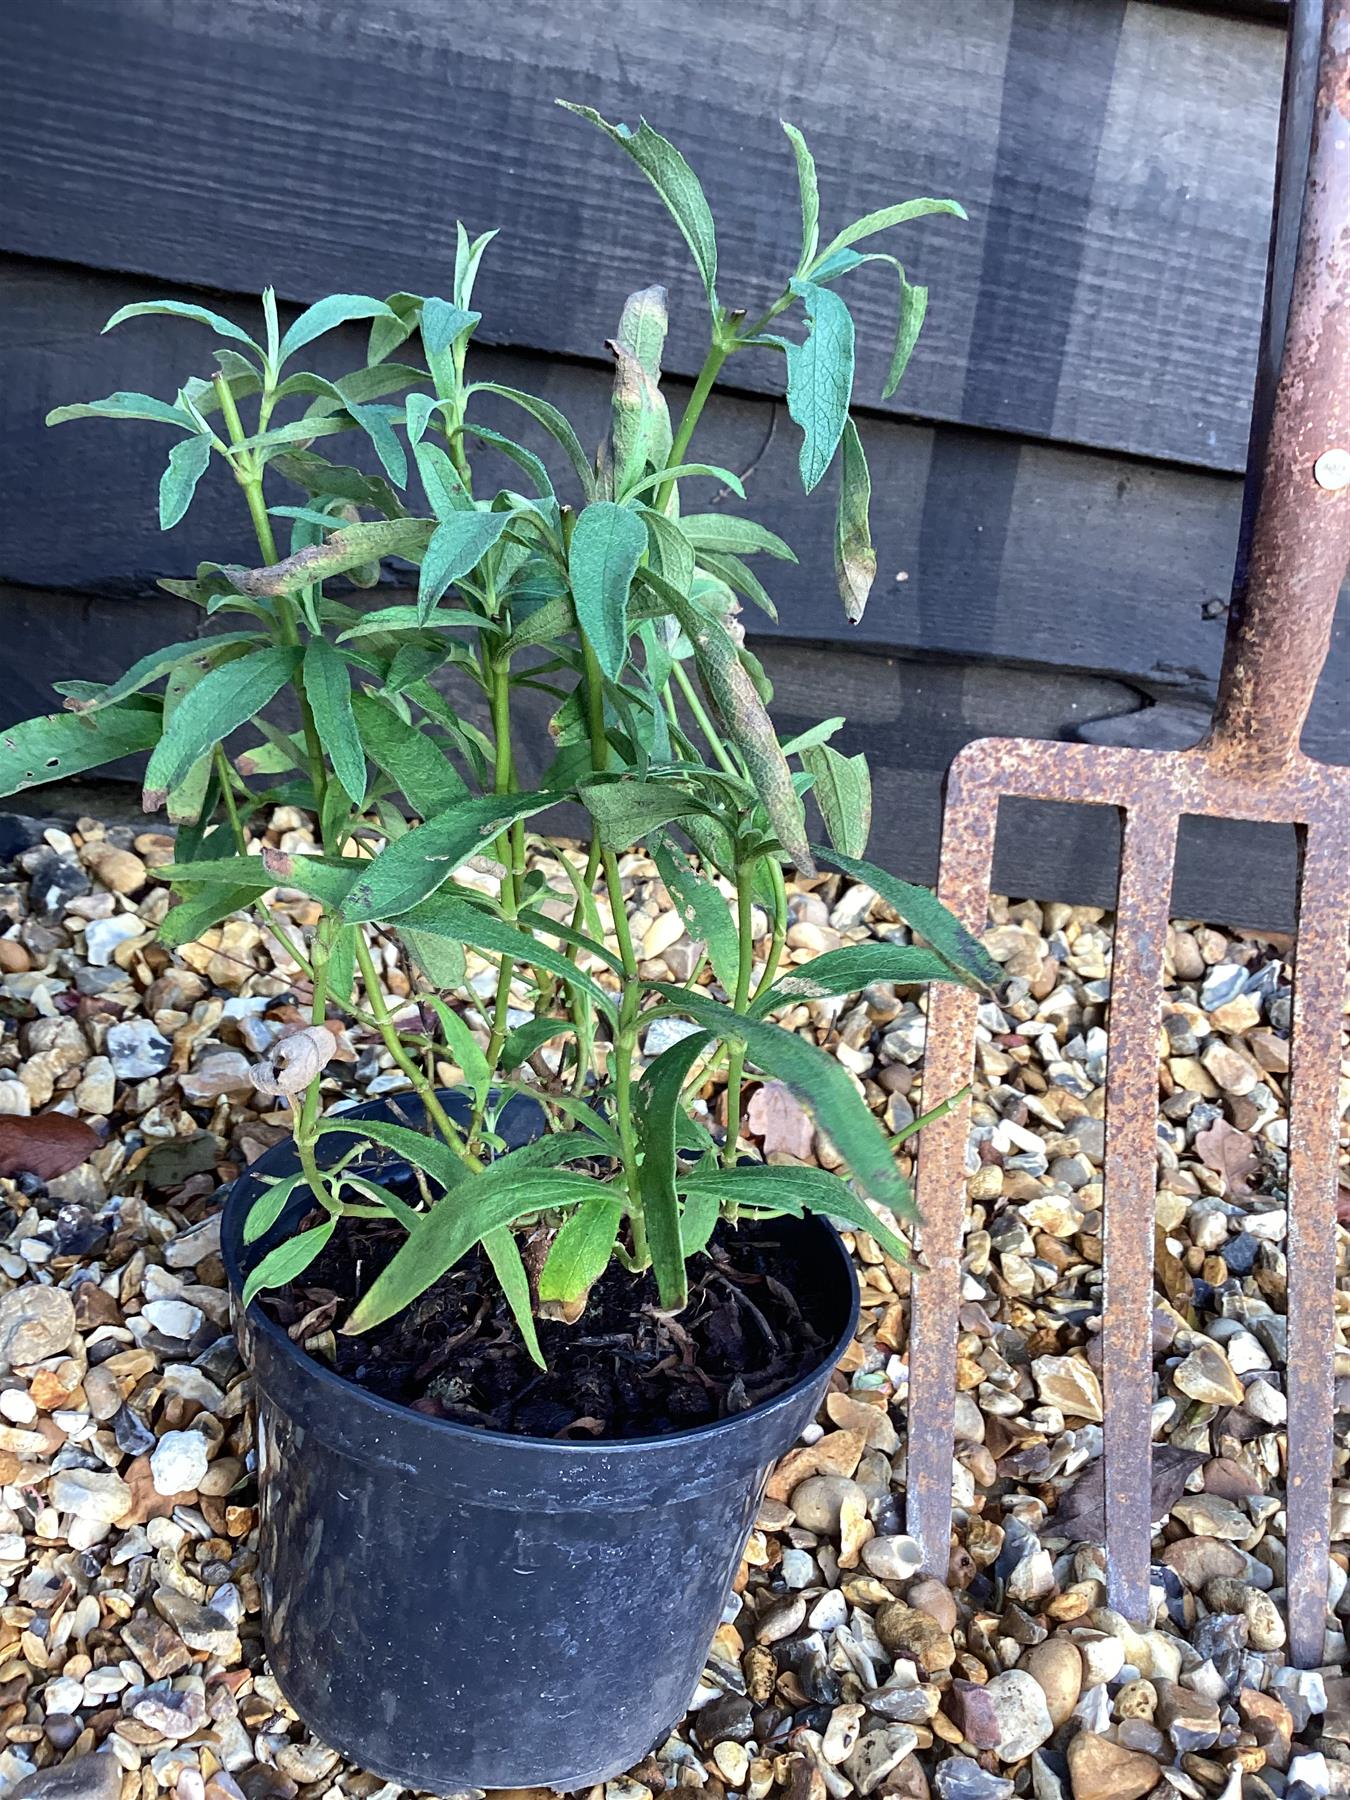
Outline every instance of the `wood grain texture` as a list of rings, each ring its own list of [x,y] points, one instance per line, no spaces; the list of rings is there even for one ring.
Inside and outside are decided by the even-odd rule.
[[[755,613],[755,632],[871,649],[1107,673],[1145,691],[1208,703],[1217,674],[1240,497],[1237,480],[949,427],[923,427],[885,419],[865,420],[863,435],[872,468],[880,579],[861,627],[848,627],[833,587],[833,482],[804,498],[797,483],[795,433],[781,403],[735,394],[714,403],[696,441],[699,452],[747,474],[749,510],[798,548],[800,564],[766,563],[761,572],[781,607],[778,629]],[[173,434],[150,424],[82,420],[47,431],[42,418],[55,405],[124,388],[171,395],[186,374],[207,367],[208,335],[181,320],[140,319],[103,338],[98,328],[116,307],[150,292],[144,283],[85,275],[14,260],[0,263],[0,383],[6,396],[0,484],[9,501],[7,528],[0,536],[0,581],[131,598],[153,593],[157,576],[188,574],[201,558],[252,560],[254,552],[237,489],[218,466],[205,478],[188,519],[168,535],[158,530],[154,493]],[[597,442],[607,422],[609,375],[603,368],[485,349],[478,364],[485,374],[540,391],[570,414],[586,444]],[[1350,667],[1341,633],[1314,721],[1321,742],[1345,731]],[[315,346],[319,365],[335,373],[360,353],[356,335],[335,334],[344,341]],[[551,444],[528,420],[484,411],[558,461]],[[740,508],[728,491],[690,483],[687,504]],[[362,459],[353,433],[335,454]],[[278,482],[273,500],[297,500],[300,494]]]
[[[710,10],[702,0],[619,0],[579,18],[547,0],[500,6],[401,0],[314,17],[279,0],[15,0],[0,77],[0,249],[242,293],[269,282],[299,300],[335,289],[440,291],[448,284],[452,218],[504,228],[480,284],[487,339],[582,357],[598,353],[626,291],[659,277],[672,287],[671,366],[691,373],[703,352],[703,302],[681,242],[638,173],[592,130],[552,108],[556,94],[588,100],[614,119],[648,111],[704,175],[721,227],[723,299],[752,306],[764,298],[761,271],[791,269],[798,227],[791,159],[776,122],[781,112],[804,128],[820,163],[827,230],[880,202],[916,193],[956,193],[972,220],[929,219],[898,233],[892,246],[933,290],[930,319],[911,373],[885,410],[1230,470],[1241,467],[1259,314],[1282,45],[1275,25],[1124,0],[923,0],[901,6],[796,8],[769,0]],[[895,303],[890,273],[872,268],[850,279],[860,321],[859,398],[878,407]],[[765,390],[781,381],[778,357],[743,358],[742,381]]]

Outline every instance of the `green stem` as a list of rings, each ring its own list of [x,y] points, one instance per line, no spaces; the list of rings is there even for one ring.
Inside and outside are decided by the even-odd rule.
[[[725,747],[682,663],[676,661],[673,666],[673,675],[684,699],[715,757],[723,771],[736,777],[740,773]]]
[[[736,986],[732,1004],[735,1012],[744,1013],[749,1000],[753,966],[753,896],[752,865],[740,862],[736,871],[738,948],[738,968]],[[729,1053],[727,1085],[727,1124],[723,1155],[724,1165],[734,1167],[740,1131],[742,1089],[745,1053],[741,1045],[733,1045]]]
[[[222,744],[216,743],[213,758],[227,816],[239,853],[247,854],[248,846],[247,837],[240,819],[233,792],[232,772]]]
[[[668,466],[674,468],[682,463],[696,427],[723,365],[734,347],[734,343],[722,343],[717,329],[680,420],[668,459]],[[653,504],[655,510],[663,515],[676,483],[674,477],[667,477],[657,491]]]
[[[473,1170],[481,1169],[481,1164],[466,1146],[463,1136],[444,1111],[433,1085],[408,1053],[393,1025],[370,950],[363,933],[358,929],[355,935],[355,954],[366,992],[367,1002],[380,1036],[396,1065],[410,1081],[422,1100],[428,1116],[446,1141]]]

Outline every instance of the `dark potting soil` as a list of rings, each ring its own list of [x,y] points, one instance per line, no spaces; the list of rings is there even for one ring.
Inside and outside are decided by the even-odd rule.
[[[769,1223],[717,1227],[708,1250],[690,1261],[690,1302],[677,1317],[663,1316],[652,1274],[635,1276],[613,1263],[591,1291],[585,1310],[574,1325],[544,1318],[536,1322],[546,1371],[531,1361],[485,1255],[479,1246],[400,1315],[356,1338],[333,1334],[403,1240],[402,1230],[381,1221],[346,1219],[300,1280],[261,1297],[263,1305],[295,1338],[352,1383],[430,1415],[500,1432],[541,1437],[629,1438],[662,1435],[712,1422],[775,1396],[816,1365],[824,1342],[808,1321],[821,1286],[819,1271]]]

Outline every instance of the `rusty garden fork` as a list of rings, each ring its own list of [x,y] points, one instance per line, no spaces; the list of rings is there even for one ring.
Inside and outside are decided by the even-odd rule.
[[[1249,530],[1239,557],[1213,725],[1202,743],[1182,752],[988,738],[965,747],[948,774],[939,895],[973,931],[985,927],[998,803],[1003,796],[1114,806],[1123,822],[1107,1058],[1102,1341],[1107,1569],[1110,1603],[1135,1623],[1147,1622],[1151,1539],[1152,1281],[1156,1175],[1157,1066],[1163,968],[1175,847],[1182,815],[1296,825],[1300,850],[1288,1151],[1287,1598],[1290,1661],[1305,1668],[1322,1662],[1326,1616],[1332,1440],[1337,1084],[1350,900],[1350,771],[1305,757],[1299,741],[1328,648],[1339,587],[1350,556],[1350,0],[1302,0],[1292,30],[1315,43],[1315,116],[1306,164],[1288,156],[1298,81],[1286,80],[1284,182],[1303,198],[1280,370],[1267,425],[1259,406],[1247,487]],[[926,1271],[915,1281],[910,1350],[909,1420],[908,1518],[929,1572],[945,1580],[950,1550],[955,1367],[969,1098],[922,1136],[917,1187]],[[975,1055],[977,996],[945,984],[931,992],[924,1092],[950,1094],[970,1081]],[[1273,278],[1266,325],[1268,352],[1282,311]]]

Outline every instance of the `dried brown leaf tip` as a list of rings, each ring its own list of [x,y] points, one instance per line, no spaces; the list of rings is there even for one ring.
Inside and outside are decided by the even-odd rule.
[[[287,1095],[303,1091],[338,1051],[337,1037],[324,1026],[312,1026],[292,1033],[278,1040],[265,1057],[250,1069],[250,1078],[255,1089],[264,1094]]]

